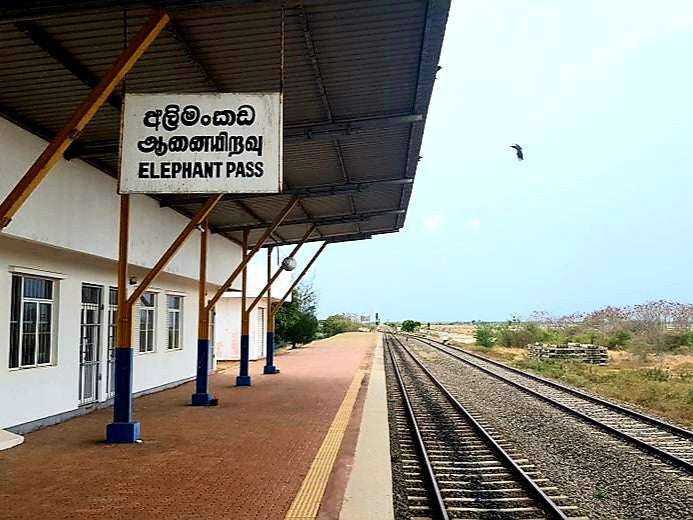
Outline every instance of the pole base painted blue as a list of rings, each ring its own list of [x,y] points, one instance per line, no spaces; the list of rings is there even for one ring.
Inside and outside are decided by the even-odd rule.
[[[140,440],[140,421],[133,421],[132,416],[133,357],[134,355],[132,347],[120,347],[115,349],[114,386],[114,417],[113,422],[107,425],[106,434],[106,442],[121,444],[134,443]]]
[[[126,444],[135,443],[141,439],[140,428],[140,421],[133,421],[131,422],[114,422],[107,425],[106,436],[106,442],[116,444]]]
[[[251,386],[251,377],[249,374],[249,336],[245,334],[242,334],[240,340],[240,359],[239,374],[236,379],[236,386]]]
[[[191,403],[192,406],[218,406],[218,399],[213,397],[210,393],[196,393],[192,394],[192,398]]]
[[[247,375],[238,375],[236,379],[236,386],[251,386],[251,376]]]
[[[274,364],[274,332],[266,332],[266,346],[267,350],[266,359],[266,364],[264,367],[263,373],[266,375],[271,374],[276,374],[280,372],[278,368]]]
[[[210,343],[208,339],[198,339],[197,352],[196,387],[196,393],[192,394],[191,403],[194,406],[216,406],[219,400],[215,398],[209,393],[209,345]]]

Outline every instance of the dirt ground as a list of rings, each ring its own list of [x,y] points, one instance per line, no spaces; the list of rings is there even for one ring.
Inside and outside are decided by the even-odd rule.
[[[431,327],[432,330],[441,331],[456,334],[464,335],[469,336],[473,336],[476,329],[474,326],[468,325],[452,325],[432,324]]]
[[[648,354],[645,359],[634,353],[618,350],[609,350],[609,363],[608,368],[613,370],[624,369],[655,368],[666,370],[674,369],[693,370],[693,355],[679,354]],[[477,346],[459,343],[459,346],[470,349],[489,356],[495,359],[510,361],[517,361],[527,358],[527,349],[511,347],[503,347],[495,346],[491,349]]]
[[[282,373],[276,376],[261,376],[263,361],[252,364],[253,387],[235,388],[235,367],[212,377],[212,392],[221,400],[217,408],[195,408],[187,405],[194,387],[192,383],[135,400],[135,418],[142,422],[143,443],[135,445],[108,445],[103,442],[105,426],[111,419],[112,409],[104,409],[27,435],[23,445],[0,453],[0,518],[27,519],[50,518],[117,518],[282,519],[295,496],[356,371],[375,346],[375,334],[351,333],[312,344],[276,357]]]
[[[644,359],[637,355],[630,352],[611,350],[609,352],[610,366],[614,368],[659,368],[663,369],[680,368],[688,368],[693,370],[693,355],[675,354],[650,354]]]

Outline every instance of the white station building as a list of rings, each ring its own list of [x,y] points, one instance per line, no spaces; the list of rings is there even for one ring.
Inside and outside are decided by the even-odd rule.
[[[324,243],[297,279],[309,268],[327,244],[368,239],[403,228],[414,182],[450,1],[365,2],[361,0],[282,2],[232,0],[158,1],[155,8],[148,2],[104,0],[93,7],[80,0],[49,0],[37,2],[8,2],[0,7],[0,227],[0,427],[19,434],[114,402],[114,421],[105,428],[108,442],[137,442],[140,423],[132,418],[132,397],[196,379],[191,405],[212,407],[217,401],[209,392],[208,371],[217,359],[240,359],[237,386],[249,386],[248,361],[270,354],[274,333],[267,302],[261,300],[248,317],[248,305],[241,313],[242,278],[235,276],[245,258],[252,257],[245,280],[250,302],[267,283],[268,249],[317,241]],[[125,191],[115,179],[170,174],[174,163],[158,155],[162,148],[194,155],[179,162],[181,178],[194,178],[199,171],[234,173],[238,188]],[[251,131],[248,105],[216,107],[210,112],[200,99],[219,100],[228,96],[275,99],[264,113],[272,133]],[[129,118],[128,104],[138,101],[134,93],[160,97],[162,105],[144,105],[144,117]],[[272,298],[281,299],[293,282],[286,271],[272,284]],[[198,158],[199,143],[225,155],[224,162]],[[130,292],[116,324],[118,282]],[[269,189],[252,189],[265,171],[276,170]],[[202,275],[203,237],[208,237],[206,279]],[[198,312],[200,285],[206,289],[204,312]],[[127,127],[134,122],[142,127],[130,142]],[[267,356],[264,374],[276,373],[271,354]],[[129,215],[129,239],[118,243]],[[236,153],[250,153],[248,161]]]
[[[0,238],[0,333],[0,425],[20,433],[63,419],[109,401],[113,394],[112,356],[115,345],[116,281],[118,233],[118,198],[115,180],[80,160],[62,161],[32,195]],[[136,396],[194,379],[196,362],[199,255],[199,234],[194,234],[139,302],[135,315],[135,336],[134,391]],[[130,274],[136,284],[188,221],[172,209],[162,208],[152,197],[137,195],[131,201]],[[0,118],[0,198],[6,196],[45,146],[45,141]],[[239,278],[216,306],[213,321],[214,359],[238,360],[241,316]],[[231,267],[240,263],[242,248],[221,236],[212,235],[209,246],[208,289],[213,292],[227,277]],[[264,358],[266,303],[263,299],[250,316],[250,360]],[[248,298],[254,298],[266,283],[266,255],[262,254],[248,268]],[[289,274],[284,272],[271,288],[280,298],[291,284]]]

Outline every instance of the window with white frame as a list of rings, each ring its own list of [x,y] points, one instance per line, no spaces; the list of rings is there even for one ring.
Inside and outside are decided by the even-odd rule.
[[[11,287],[10,345],[9,354],[9,368],[26,368],[52,364],[54,295],[54,281],[30,276],[13,275]]]
[[[152,292],[146,292],[140,297],[139,306],[139,352],[142,353],[154,352],[155,348],[156,309],[156,294]]]
[[[170,350],[177,350],[182,348],[182,321],[183,297],[169,294],[167,297],[167,321],[168,341],[167,348]]]

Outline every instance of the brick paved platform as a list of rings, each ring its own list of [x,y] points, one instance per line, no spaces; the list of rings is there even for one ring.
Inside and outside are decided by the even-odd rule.
[[[26,435],[24,444],[0,453],[0,518],[28,519],[45,518],[150,518],[283,519],[299,488],[359,366],[368,367],[376,338],[375,334],[352,333],[321,341],[277,357],[282,374],[262,376],[262,361],[252,364],[253,384],[251,388],[234,388],[236,372],[231,370],[212,376],[212,392],[221,400],[218,408],[198,408],[187,406],[194,387],[192,383],[135,400],[135,418],[141,421],[143,443],[136,445],[108,445],[102,442],[105,426],[111,419],[111,409],[102,410]]]

